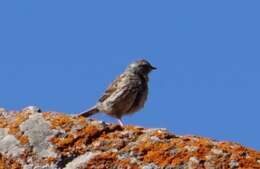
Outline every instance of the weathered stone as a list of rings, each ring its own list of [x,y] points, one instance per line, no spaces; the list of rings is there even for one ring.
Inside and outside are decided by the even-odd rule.
[[[27,106],[29,107],[25,107],[22,111],[25,111],[36,112],[40,113],[41,111],[41,109],[39,107],[35,106]]]
[[[230,168],[233,169],[238,168],[239,167],[239,163],[237,161],[233,160],[231,160],[229,164]]]
[[[16,138],[15,136],[8,134],[7,130],[5,129],[0,128],[0,153],[5,154],[9,156],[9,155],[15,157],[19,156],[22,153],[23,149],[22,147],[21,149],[20,143]]]
[[[235,143],[229,142],[218,141],[196,136],[177,136],[164,129],[146,129],[141,127],[129,126],[121,127],[118,125],[106,123],[92,119],[88,119],[56,113],[46,112],[38,113],[38,109],[30,107],[25,109],[20,112],[6,112],[0,116],[0,123],[2,128],[0,128],[0,168],[7,168],[12,165],[10,168],[22,169],[57,169],[61,168],[72,169],[101,169],[105,168],[114,169],[185,169],[202,168],[204,167],[208,169],[231,168],[235,169],[243,166],[243,168],[260,168],[260,152],[247,148]]]
[[[24,121],[20,126],[20,129],[24,134],[26,136],[29,138],[30,145],[31,145],[36,153],[41,157],[56,157],[56,153],[50,150],[53,146],[48,140],[49,137],[53,135],[54,135],[54,131],[50,130],[50,125],[42,116],[42,114],[33,114],[31,115],[30,115],[28,120]]]
[[[93,153],[91,152],[87,152],[84,154],[79,156],[69,163],[68,163],[64,169],[76,169],[82,167],[84,167],[84,163],[85,165],[90,159],[99,154],[101,154],[97,152]]]

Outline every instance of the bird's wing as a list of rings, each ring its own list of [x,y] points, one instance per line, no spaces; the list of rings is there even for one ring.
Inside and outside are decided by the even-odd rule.
[[[113,108],[114,106],[114,112],[128,113],[132,108],[132,107],[135,102],[137,96],[140,91],[140,87],[136,85],[136,83],[131,82],[131,85],[125,85],[125,84],[118,89],[113,92],[105,102],[107,101]]]
[[[104,94],[99,100],[99,102],[105,102],[112,105],[111,106],[116,110],[113,111],[120,112],[125,112],[125,113],[129,112],[132,108],[132,107],[135,102],[138,95],[142,90],[142,83],[139,78],[139,77],[133,74],[127,73],[128,74],[123,74],[121,75],[115,80],[112,83],[107,89]]]
[[[117,90],[119,85],[123,83],[122,82],[126,77],[126,75],[124,74],[122,74],[116,78],[109,86],[106,90],[104,94],[100,97],[99,102],[103,102],[105,100],[110,96]]]

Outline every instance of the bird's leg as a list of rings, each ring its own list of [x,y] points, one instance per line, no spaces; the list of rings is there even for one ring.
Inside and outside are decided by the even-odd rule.
[[[118,122],[122,128],[124,126],[122,121],[121,118],[118,118]]]

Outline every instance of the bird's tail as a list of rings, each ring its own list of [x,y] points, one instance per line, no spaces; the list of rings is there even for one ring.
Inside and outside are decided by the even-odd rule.
[[[95,114],[99,112],[98,108],[95,106],[91,108],[86,111],[85,111],[79,114],[81,115],[78,116],[87,117],[88,117]]]

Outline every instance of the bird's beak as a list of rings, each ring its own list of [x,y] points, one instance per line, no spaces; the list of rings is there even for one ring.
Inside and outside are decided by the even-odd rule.
[[[156,70],[158,68],[151,66],[152,71],[153,70]]]

